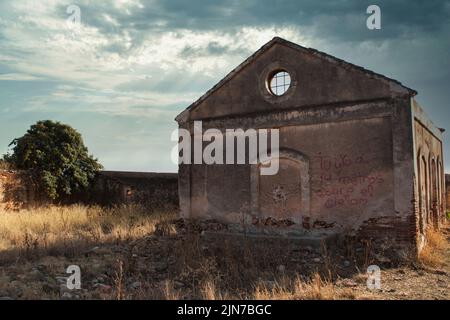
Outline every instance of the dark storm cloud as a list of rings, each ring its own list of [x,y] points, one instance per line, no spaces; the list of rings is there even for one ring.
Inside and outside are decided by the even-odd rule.
[[[258,27],[270,25],[283,26],[292,25],[311,28],[315,31],[315,35],[325,38],[333,38],[345,41],[359,41],[370,36],[375,36],[364,26],[367,18],[366,9],[374,1],[341,1],[263,0],[231,1],[178,0],[143,2],[144,8],[134,7],[127,10],[115,7],[103,2],[90,3],[88,7],[83,9],[83,23],[99,28],[102,32],[116,34],[129,30],[135,41],[139,41],[139,37],[148,36],[148,32],[162,32],[166,30],[186,29],[203,31],[214,30],[221,30],[225,32],[231,32],[244,26],[253,26]],[[388,39],[398,37],[415,37],[419,34],[426,33],[439,32],[443,26],[449,23],[450,6],[448,1],[437,0],[423,1],[409,1],[405,0],[391,1],[384,0],[375,2],[381,7],[383,28],[376,35],[376,39]],[[114,25],[104,18],[105,13],[117,21],[119,25]]]
[[[184,47],[184,49],[180,52],[179,56],[182,58],[203,57],[207,56],[212,57],[220,56],[225,55],[243,55],[247,53],[247,50],[244,48],[232,48],[229,46],[223,45],[213,40],[205,46],[201,47],[188,45]]]
[[[225,75],[273,36],[280,36],[303,45],[313,47],[348,61],[394,78],[419,91],[418,100],[438,126],[445,127],[450,121],[450,91],[448,87],[450,83],[450,1],[364,0],[331,0],[327,1],[285,0],[161,0],[97,1],[87,0],[67,1],[44,0],[40,1],[0,1],[0,115],[0,150],[31,123],[40,118],[53,118],[69,122],[86,133],[86,138],[92,142],[92,149],[102,158],[109,169],[131,169],[166,170],[166,162],[160,155],[170,154],[168,139],[175,115],[210,88]],[[64,22],[68,15],[66,9],[71,2],[81,8],[81,22],[85,26],[79,34],[67,32]],[[382,29],[373,31],[366,28],[367,8],[372,3],[381,7]],[[156,149],[154,159],[139,152],[124,164],[121,154],[146,148]],[[160,127],[151,146],[146,144],[148,132],[139,129]],[[450,147],[446,146],[446,167],[450,167]],[[94,126],[98,123],[102,123],[101,131]],[[124,138],[123,132],[135,132]],[[165,146],[158,145],[159,141],[165,142]],[[145,161],[152,161],[152,168]]]

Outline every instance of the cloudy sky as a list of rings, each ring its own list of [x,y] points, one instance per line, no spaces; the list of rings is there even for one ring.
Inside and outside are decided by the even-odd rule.
[[[177,171],[169,159],[173,144],[169,136],[176,127],[174,117],[211,87],[232,69],[275,35],[308,47],[312,47],[396,79],[419,92],[418,99],[437,126],[450,129],[450,1],[394,1],[334,0],[330,1],[280,0],[213,0],[161,0],[71,1],[49,0],[32,1],[20,0],[14,1],[0,0],[0,154],[6,152],[8,143],[23,134],[32,123],[44,119],[58,120],[71,125],[81,132],[90,151],[109,170]],[[366,9],[371,4],[380,5],[382,17],[382,29],[374,31],[366,28]],[[81,24],[77,27],[67,21],[73,11],[66,11],[71,4],[80,7]],[[446,167],[450,169],[450,143],[446,144]]]

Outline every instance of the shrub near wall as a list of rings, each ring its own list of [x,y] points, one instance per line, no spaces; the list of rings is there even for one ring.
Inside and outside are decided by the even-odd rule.
[[[33,182],[31,176],[25,171],[0,170],[0,208],[8,210],[16,210],[36,206],[44,202],[42,198],[38,196],[37,188]]]

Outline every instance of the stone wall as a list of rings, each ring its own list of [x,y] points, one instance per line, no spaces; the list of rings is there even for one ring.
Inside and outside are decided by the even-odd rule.
[[[178,179],[177,174],[163,173],[113,172],[115,171],[102,171],[98,175],[92,187],[88,191],[76,194],[61,200],[60,203],[65,204],[79,203],[90,204],[96,204],[105,206],[125,204],[139,204],[153,210],[161,210],[174,209],[178,207]],[[37,206],[49,203],[40,197],[30,175],[22,171],[11,171],[4,170],[0,172],[0,209],[11,210],[15,210]]]
[[[416,169],[416,213],[418,240],[419,247],[423,247],[425,240],[426,230],[428,226],[439,227],[445,216],[446,201],[445,184],[443,161],[442,132],[432,124],[419,104],[413,100],[414,122],[415,153]]]
[[[413,97],[418,93],[394,80],[345,62],[323,53],[296,45],[276,37],[245,61],[176,118],[180,128],[188,130],[194,140],[194,121],[202,121],[203,131],[214,128],[224,132],[228,129],[280,129],[280,169],[278,176],[262,177],[258,172],[264,164],[232,165],[180,164],[179,169],[180,213],[183,218],[214,219],[250,231],[266,233],[268,224],[279,227],[269,230],[286,235],[305,237],[327,234],[348,235],[398,244],[405,249],[417,249],[417,194],[414,117],[421,117],[412,106]],[[289,88],[283,96],[274,95],[268,88],[274,73],[284,71],[290,75]],[[435,129],[431,123],[424,123],[425,128]]]
[[[98,176],[91,191],[90,191],[86,200],[91,203],[96,203],[102,205],[129,204],[132,203],[139,204],[154,210],[164,210],[178,207],[178,175],[175,173],[150,173],[130,172],[108,171],[101,171]]]
[[[295,235],[328,233],[346,234],[350,232],[370,238],[390,237],[402,242],[413,243],[415,235],[415,227],[413,203],[414,193],[412,132],[407,128],[411,114],[407,114],[409,99],[388,99],[390,100],[316,108],[305,108],[300,111],[275,111],[263,114],[229,118],[203,120],[203,129],[216,128],[223,130],[227,128],[280,128],[281,170],[277,176],[259,176],[256,165],[202,165],[180,166],[180,175],[186,175],[181,182],[189,185],[190,199],[183,198],[182,213],[187,213],[185,217],[212,219],[232,224],[241,224],[245,220],[247,229],[256,224],[266,223],[267,219],[288,222],[289,228],[279,228],[273,231]],[[284,156],[283,149],[298,155]],[[267,232],[265,226],[258,225],[258,229]]]

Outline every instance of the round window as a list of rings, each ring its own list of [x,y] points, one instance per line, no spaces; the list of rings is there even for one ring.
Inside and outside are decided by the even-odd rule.
[[[280,96],[286,93],[289,88],[291,84],[291,78],[288,72],[281,70],[282,71],[277,71],[275,72],[269,77],[268,81],[268,85],[270,92],[271,93],[277,96]]]

